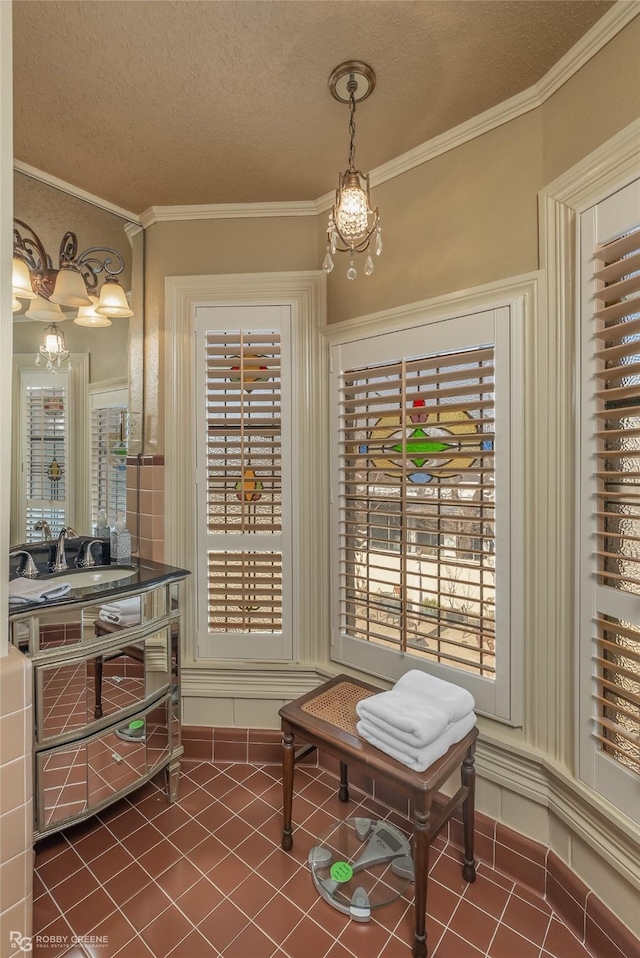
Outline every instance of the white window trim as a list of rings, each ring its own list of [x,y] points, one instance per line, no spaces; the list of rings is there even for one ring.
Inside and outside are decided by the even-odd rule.
[[[69,358],[71,365],[69,380],[69,395],[71,407],[68,461],[73,466],[70,478],[68,524],[82,534],[90,534],[89,454],[90,422],[88,397],[89,379],[89,358],[87,354],[71,354]],[[12,416],[13,444],[22,443],[22,404],[20,400],[22,372],[34,372],[34,356],[30,354],[15,354],[13,358],[13,389]],[[25,502],[21,494],[21,456],[12,456],[11,513],[18,528],[23,530],[25,518]],[[15,545],[16,528],[12,523],[11,540]]]
[[[525,380],[524,347],[526,329],[533,326],[535,295],[533,283],[511,281],[503,294],[484,288],[394,310],[358,321],[325,328],[324,333],[331,348],[361,341],[385,334],[418,331],[422,344],[428,339],[428,326],[468,317],[471,322],[474,314],[504,311],[508,328],[495,330],[497,337],[502,338],[510,373],[508,388],[510,412],[509,443],[510,503],[508,611],[508,624],[503,620],[501,634],[508,634],[509,649],[502,647],[502,662],[498,636],[496,643],[498,675],[495,682],[477,677],[468,681],[466,673],[437,663],[421,663],[411,654],[397,653],[342,635],[337,623],[338,593],[337,574],[331,577],[332,630],[332,656],[349,667],[395,681],[409,668],[424,668],[458,684],[473,686],[479,711],[514,725],[522,725],[522,663],[524,632],[524,413],[524,388]],[[339,550],[337,524],[333,521],[331,555],[334,562]],[[336,481],[335,445],[332,441],[332,483]],[[337,497],[332,493],[332,503],[337,506]]]
[[[580,727],[576,719],[579,690],[578,660],[580,652],[578,629],[579,568],[576,559],[580,548],[576,509],[576,481],[577,431],[575,425],[575,388],[579,371],[576,339],[580,299],[574,294],[579,284],[576,251],[579,247],[579,215],[636,178],[640,171],[640,120],[636,120],[554,181],[539,194],[540,260],[547,273],[546,300],[547,324],[541,324],[535,347],[539,360],[535,371],[540,385],[533,413],[547,439],[548,460],[538,457],[532,472],[530,494],[540,507],[539,540],[530,544],[537,557],[530,580],[531,598],[531,626],[535,639],[535,656],[530,662],[527,724],[533,729],[532,743],[546,753],[550,760],[573,770],[579,750]],[[608,809],[607,814],[623,818],[594,793],[594,804]],[[552,408],[548,400],[552,390],[555,399]]]
[[[196,659],[193,575],[186,582],[183,670],[184,694],[234,696],[288,699],[318,684],[314,664],[321,661],[329,629],[327,603],[321,599],[328,593],[326,536],[328,492],[328,474],[324,446],[328,417],[326,406],[328,363],[318,329],[324,321],[326,276],[320,271],[168,277],[165,281],[165,447],[166,561],[196,572],[196,523],[194,469],[195,431],[194,357],[194,324],[196,307],[223,305],[290,305],[295,336],[292,352],[293,433],[302,436],[304,445],[294,474],[293,496],[294,520],[293,539],[295,553],[293,627],[295,641],[294,662],[287,665]]]

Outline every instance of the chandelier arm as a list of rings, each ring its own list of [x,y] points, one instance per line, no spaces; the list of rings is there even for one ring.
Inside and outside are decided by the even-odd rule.
[[[15,218],[13,222],[32,235],[23,237],[19,230],[14,227],[13,233],[14,237],[13,250],[13,255],[25,262],[30,269],[35,270],[47,270],[50,263],[50,260],[39,237],[31,227],[27,224],[19,219]],[[37,255],[37,259],[34,254],[34,250]]]
[[[75,233],[67,231],[62,238],[60,247],[59,258],[59,267],[62,268],[67,265],[74,265],[76,260],[77,250],[77,237]]]
[[[114,249],[105,247],[91,247],[82,252],[77,258],[75,262],[78,269],[85,275],[85,271],[89,271],[94,277],[94,287],[98,274],[103,270],[108,274],[112,276],[120,275],[125,270],[125,262],[121,254]],[[111,255],[101,259],[91,254],[96,253],[106,253]]]

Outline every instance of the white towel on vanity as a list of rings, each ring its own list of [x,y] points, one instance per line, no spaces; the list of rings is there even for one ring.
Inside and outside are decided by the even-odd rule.
[[[71,587],[69,583],[54,585],[46,585],[42,583],[38,585],[32,580],[24,579],[12,586],[12,591],[9,597],[9,606],[20,606],[32,603],[41,603],[57,599],[65,595],[70,591]]]

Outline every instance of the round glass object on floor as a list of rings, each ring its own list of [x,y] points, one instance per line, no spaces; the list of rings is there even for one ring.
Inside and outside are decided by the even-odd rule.
[[[336,909],[358,921],[369,921],[372,910],[391,903],[404,893],[413,879],[413,862],[409,842],[400,830],[386,822],[364,817],[353,817],[336,823],[327,830],[309,852],[308,861],[314,883],[321,896]]]

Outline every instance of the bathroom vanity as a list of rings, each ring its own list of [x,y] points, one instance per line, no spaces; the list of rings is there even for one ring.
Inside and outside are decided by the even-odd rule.
[[[180,729],[180,587],[189,572],[136,557],[124,566],[102,565],[34,579],[9,582],[11,591],[68,582],[71,590],[57,599],[10,607],[10,639],[32,661],[34,716],[33,755],[35,840],[98,812],[164,769],[168,800],[176,801],[182,747]],[[105,621],[100,615],[102,607],[124,601],[140,613],[126,615],[124,622]]]

